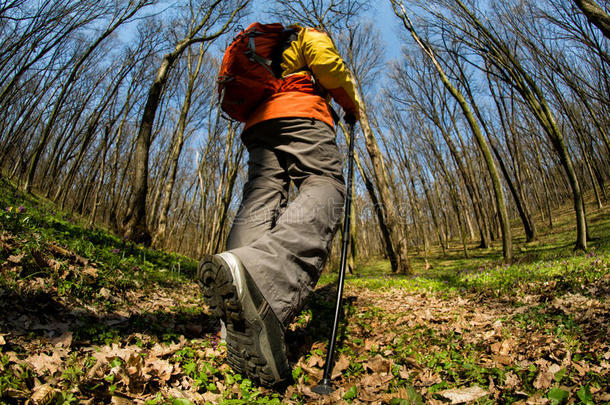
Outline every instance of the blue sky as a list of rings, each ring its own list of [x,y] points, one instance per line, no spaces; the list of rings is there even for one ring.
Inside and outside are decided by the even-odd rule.
[[[404,42],[400,40],[401,32],[400,21],[394,14],[389,1],[385,0],[379,0],[373,3],[369,11],[366,13],[365,18],[374,22],[379,30],[384,43],[383,45],[386,50],[386,59],[397,59],[400,54],[400,49]],[[267,5],[269,0],[254,0],[253,5],[253,12],[252,21],[256,20],[267,23],[271,21],[264,17],[266,3]]]
[[[370,10],[375,14],[376,18],[374,20],[379,28],[382,37],[385,43],[386,54],[388,59],[397,59],[400,54],[400,50],[404,43],[402,39],[403,34],[400,21],[395,15],[388,1],[380,1],[375,9],[376,10]]]

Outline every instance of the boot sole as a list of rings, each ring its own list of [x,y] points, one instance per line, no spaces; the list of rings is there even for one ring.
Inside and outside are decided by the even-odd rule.
[[[237,290],[233,283],[232,275],[225,262],[221,257],[215,255],[204,258],[200,263],[198,270],[198,277],[201,283],[203,294],[213,314],[225,322],[227,333],[226,341],[227,345],[227,359],[229,364],[235,372],[245,375],[255,382],[268,386],[276,386],[284,384],[288,379],[290,371],[286,355],[286,348],[284,338],[284,332],[279,322],[247,273],[241,284],[245,285],[241,302],[238,298]]]

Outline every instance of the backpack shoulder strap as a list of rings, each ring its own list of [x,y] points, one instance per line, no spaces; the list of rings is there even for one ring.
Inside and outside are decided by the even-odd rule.
[[[282,76],[282,72],[281,65],[283,52],[288,48],[293,41],[297,40],[298,35],[300,28],[298,27],[291,27],[285,29],[282,33],[282,35],[279,43],[272,54],[271,67],[275,77],[279,78]]]

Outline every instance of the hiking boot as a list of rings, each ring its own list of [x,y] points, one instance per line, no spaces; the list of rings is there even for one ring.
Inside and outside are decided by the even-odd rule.
[[[198,275],[205,298],[213,313],[226,324],[227,361],[235,372],[246,376],[252,380],[266,386],[275,386],[283,384],[288,380],[290,373],[286,352],[283,327],[273,311],[238,258],[228,251],[219,254],[205,257],[199,264]]]

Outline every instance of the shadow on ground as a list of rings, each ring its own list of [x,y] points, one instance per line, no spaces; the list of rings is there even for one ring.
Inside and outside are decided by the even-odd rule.
[[[160,310],[130,314],[124,311],[98,313],[92,307],[73,305],[67,306],[48,293],[40,292],[20,294],[0,290],[0,310],[6,315],[0,319],[0,333],[7,334],[19,341],[19,337],[27,341],[34,339],[50,340],[67,332],[72,332],[72,345],[77,346],[121,342],[136,334],[145,334],[155,338],[159,341],[168,341],[177,340],[181,336],[188,338],[196,338],[210,334],[216,334],[219,329],[218,321],[199,310]]]
[[[327,346],[331,334],[334,321],[337,287],[336,281],[317,288],[307,299],[301,314],[287,332],[286,338],[289,354],[289,360],[296,362],[301,356],[305,355],[311,351],[314,344],[319,343],[323,343]],[[345,336],[345,332],[348,325],[346,321],[346,314],[350,312],[350,308],[356,303],[357,299],[355,296],[347,296],[343,295],[340,319],[337,335],[337,343],[336,347],[341,347]]]

